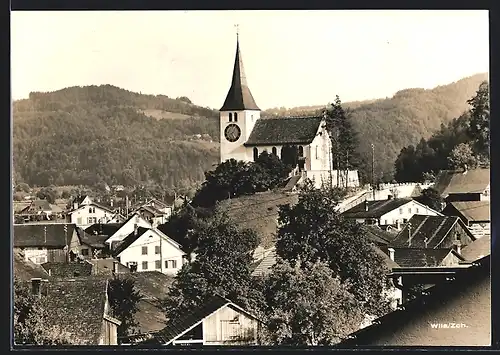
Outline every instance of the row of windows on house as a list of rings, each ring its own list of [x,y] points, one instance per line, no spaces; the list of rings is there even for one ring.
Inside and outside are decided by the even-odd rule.
[[[238,122],[238,113],[236,112],[232,113],[229,113],[229,122]],[[252,114],[251,117],[252,123],[254,119],[254,117]]]
[[[87,217],[86,222],[87,220],[87,224],[94,224],[99,222],[103,222],[104,220],[103,218],[99,219],[96,217]],[[83,220],[82,217],[78,217],[77,220],[77,224],[81,225]]]
[[[165,260],[164,263],[164,267],[167,269],[176,269],[177,267],[177,260]],[[131,262],[127,262],[127,267],[131,269],[137,269],[138,267],[138,262],[134,261],[129,261]],[[152,261],[142,261],[140,265],[141,265],[141,270],[149,270],[149,263]],[[161,269],[162,263],[161,265],[161,260],[155,260],[154,263],[154,268],[157,269]]]
[[[258,151],[260,150],[256,147],[255,147],[253,149],[253,157],[255,162],[259,155],[259,154],[267,150],[265,149],[261,152]],[[298,149],[298,155],[299,157],[303,157],[304,155],[304,150],[303,146],[299,146]],[[315,158],[318,159],[319,159],[319,147],[317,146],[315,146]],[[277,147],[272,147],[271,152],[274,155],[278,156],[277,149]],[[281,158],[283,158],[283,149],[281,152]]]

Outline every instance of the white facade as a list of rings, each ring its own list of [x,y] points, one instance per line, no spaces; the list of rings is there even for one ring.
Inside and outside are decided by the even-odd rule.
[[[95,223],[111,223],[115,217],[115,213],[109,210],[107,210],[93,204],[83,204],[78,208],[70,212],[70,222],[84,229]]]
[[[237,160],[248,161],[253,161],[253,148],[244,146],[244,144],[248,139],[254,127],[257,120],[260,119],[260,111],[256,110],[246,110],[242,111],[220,112],[220,153],[221,163],[232,158]],[[225,129],[230,124],[237,124],[241,131],[240,137],[234,142],[229,142],[225,137]],[[229,115],[231,115],[231,119],[230,121]]]
[[[116,256],[120,263],[128,267],[135,264],[138,272],[147,271],[158,271],[170,275],[175,275],[182,267],[185,253],[181,249],[180,245],[168,237],[157,229],[149,229],[141,235],[129,246]]]
[[[139,227],[148,228],[152,228],[152,225],[138,214],[139,213],[134,213],[133,217],[127,221],[111,236],[105,241],[106,244],[110,244],[114,241],[120,241],[127,237],[131,233],[134,231],[136,225]]]
[[[26,247],[28,248],[23,248],[24,257],[26,261],[30,261],[36,264],[42,264],[48,262],[48,252],[47,248],[41,247]]]

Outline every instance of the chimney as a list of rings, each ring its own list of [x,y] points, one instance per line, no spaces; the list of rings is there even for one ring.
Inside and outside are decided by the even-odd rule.
[[[33,278],[31,279],[32,289],[32,295],[39,297],[41,296],[41,283],[42,279],[40,278]]]
[[[136,224],[138,223],[134,224],[134,235],[137,236],[138,232],[138,224]]]
[[[458,244],[456,246],[456,252],[459,254],[461,254],[461,246],[462,245]]]
[[[368,205],[368,201],[365,200],[364,203],[365,211],[368,211],[369,210]]]
[[[388,200],[392,200],[393,199],[393,195],[389,194],[388,196]]]
[[[393,261],[394,261],[394,255],[395,251],[394,248],[389,247],[388,250],[390,259]]]
[[[114,260],[116,261],[113,261],[113,274],[118,274],[118,261]]]
[[[110,206],[113,207],[113,200],[111,197],[110,202]]]

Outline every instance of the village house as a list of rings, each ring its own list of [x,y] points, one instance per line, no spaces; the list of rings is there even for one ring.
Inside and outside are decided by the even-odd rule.
[[[50,278],[50,277],[44,268],[39,264],[34,263],[29,259],[25,259],[20,253],[15,251],[13,254],[13,261],[12,265],[13,275],[14,278],[23,281],[29,281],[33,278],[39,278],[46,279]]]
[[[80,240],[80,244],[79,253],[82,259],[93,259],[105,255],[108,251],[109,247],[104,242],[109,238],[105,235],[100,235],[90,234],[81,229],[80,230],[79,236]]]
[[[13,242],[14,252],[21,253],[26,260],[28,259],[37,264],[42,264],[46,262],[58,262],[70,260],[71,255],[77,255],[80,247],[80,241],[77,228],[75,224],[53,223],[43,223],[41,224],[15,224],[13,229]]]
[[[488,201],[490,198],[490,168],[477,168],[479,169],[456,171],[441,171],[436,178],[433,188],[448,202],[463,201]]]
[[[105,244],[107,244],[113,250],[113,244],[117,242],[121,242],[123,240],[133,232],[137,227],[148,228],[152,228],[152,225],[137,213],[133,213],[130,217],[117,228],[114,233],[105,240]],[[110,232],[116,228],[116,224],[113,224],[113,227],[109,228],[107,232]],[[85,230],[90,234],[90,231]],[[99,228],[97,227],[91,227],[93,228]],[[93,230],[99,230],[95,229]]]
[[[144,342],[145,343],[166,346],[178,346],[201,347],[205,345],[227,345],[231,346],[246,345],[258,345],[259,341],[258,336],[259,329],[261,322],[258,318],[239,306],[227,299],[218,295],[216,295],[206,301],[204,305],[191,311],[182,318],[174,320],[159,332],[138,335],[129,338],[128,343]]]
[[[88,195],[79,195],[74,198],[72,202],[72,209],[75,210],[82,206],[89,205],[93,202],[92,198]]]
[[[112,250],[113,256],[121,263],[134,271],[148,271],[155,270],[165,274],[174,275],[182,268],[186,255],[182,250],[181,245],[170,238],[157,229],[144,228],[136,226],[137,227]]]
[[[172,213],[172,208],[170,207],[162,208],[162,210],[157,209],[154,205],[149,204],[145,204],[137,208],[135,211],[137,213],[143,218],[149,222],[153,227],[156,227],[167,222],[170,217]]]
[[[326,126],[324,117],[303,117],[261,118],[261,110],[257,105],[249,89],[244,71],[239,41],[237,41],[236,54],[231,85],[226,98],[220,112],[220,152],[221,162],[231,159],[249,162],[254,162],[263,151],[274,154],[284,160],[290,159],[294,161],[297,159],[297,170],[293,173],[302,175],[314,181],[317,187],[324,183],[329,183],[337,180],[337,171],[333,169],[331,151],[331,141]],[[359,187],[359,180],[357,171],[350,171],[347,175],[347,185],[351,187]],[[342,186],[346,185],[346,174],[342,171]]]
[[[451,277],[431,288],[415,299],[400,306],[399,309],[375,320],[373,324],[352,334],[339,345],[339,347],[384,346],[491,346],[491,291],[490,256],[478,260],[472,267],[460,269]]]
[[[456,201],[448,203],[442,213],[449,216],[458,216],[477,238],[490,234],[490,201]]]
[[[359,223],[363,223],[369,225],[377,225],[383,227],[394,226],[398,229],[416,214],[434,216],[440,216],[442,214],[410,198],[394,198],[390,197],[385,200],[369,201],[365,201],[343,212],[342,217],[355,220]]]
[[[22,218],[26,222],[35,221],[50,220],[52,216],[53,210],[51,206],[47,200],[35,200],[30,202],[30,204],[21,210],[16,213],[16,215]]]
[[[82,278],[75,279],[44,280],[40,279],[32,279],[32,293],[41,298],[41,306],[46,312],[44,324],[50,332],[67,341],[72,345],[117,345],[117,327],[121,324],[120,320],[113,317],[108,297],[108,281],[104,279]]]
[[[476,239],[462,221],[458,217],[446,216],[436,216],[414,215],[393,240],[391,241],[390,246],[396,249],[405,248],[431,249],[446,248],[454,248],[460,254],[461,248],[472,243]]]
[[[116,212],[109,208],[93,202],[86,204],[82,204],[77,208],[67,213],[68,217],[68,222],[73,223],[82,228],[86,228],[93,224],[98,223],[111,223],[116,222]]]

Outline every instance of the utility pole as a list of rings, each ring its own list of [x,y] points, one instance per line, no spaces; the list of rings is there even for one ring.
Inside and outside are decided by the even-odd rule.
[[[373,196],[373,200],[375,200],[375,182],[374,167],[375,163],[374,150],[374,145],[372,142],[371,146],[372,150],[372,186]]]

